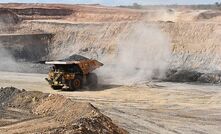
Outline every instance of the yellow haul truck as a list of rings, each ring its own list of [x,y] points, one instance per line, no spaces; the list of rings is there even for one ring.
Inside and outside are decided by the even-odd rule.
[[[45,64],[52,65],[53,65],[50,70],[48,74],[48,78],[46,78],[46,79],[53,89],[57,90],[60,89],[64,89],[77,90],[83,88],[81,87],[85,85],[88,86],[90,88],[95,88],[97,85],[98,80],[97,79],[97,75],[94,73],[91,72],[93,71],[101,66],[103,66],[103,64],[96,60],[89,59],[82,56],[76,55],[68,59],[61,60],[55,61],[46,61]]]

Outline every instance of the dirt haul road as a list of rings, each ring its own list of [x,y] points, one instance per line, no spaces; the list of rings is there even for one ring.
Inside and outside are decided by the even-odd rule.
[[[184,83],[149,82],[149,83],[131,87],[127,86],[107,85],[100,86],[96,91],[87,91],[87,90],[71,92],[57,91],[52,90],[44,80],[47,76],[43,74],[32,74],[14,73],[0,72],[0,87],[10,86],[14,86],[21,89],[25,89],[30,91],[35,90],[50,93],[61,94],[70,98],[76,101],[89,102],[100,109],[102,113],[112,118],[114,123],[127,130],[131,133],[186,133],[209,133],[218,134],[221,130],[221,87],[218,85],[200,85]]]

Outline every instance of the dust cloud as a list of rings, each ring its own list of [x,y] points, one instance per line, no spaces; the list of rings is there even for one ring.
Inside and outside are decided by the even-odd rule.
[[[1,42],[0,43],[0,71],[17,71],[19,67],[17,63],[12,55],[13,54],[9,54],[11,53],[3,46]],[[5,26],[3,22],[0,21],[0,30]]]
[[[6,49],[5,49],[3,45],[2,46],[0,42],[0,71],[19,71],[20,66],[16,61],[10,52]]]
[[[171,58],[170,40],[167,35],[163,34],[157,26],[155,26],[140,22],[141,23],[134,24],[129,28],[130,30],[122,33],[119,41],[118,46],[117,52],[114,57],[104,58],[99,59],[104,63],[104,67],[98,70],[98,76],[99,74],[101,79],[100,81],[105,83],[120,84],[132,85],[151,80],[154,78],[163,78],[168,68],[169,62]]]
[[[12,52],[0,43],[0,71],[10,72],[14,72],[29,73],[47,73],[47,71],[49,68],[49,66],[41,64],[37,64],[33,62],[26,62],[25,59],[19,59],[15,57],[14,56]]]

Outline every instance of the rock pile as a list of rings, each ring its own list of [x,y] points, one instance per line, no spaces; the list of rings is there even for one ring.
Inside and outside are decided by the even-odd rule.
[[[61,95],[48,94],[40,92],[34,91],[29,91],[21,90],[11,87],[5,88],[0,88],[0,99],[1,107],[0,111],[7,114],[12,116],[0,116],[0,126],[8,126],[5,128],[0,128],[1,133],[7,132],[14,133],[67,133],[90,134],[126,134],[128,132],[114,124],[110,118],[102,114],[99,110],[89,103],[81,102],[76,102]],[[32,127],[24,125],[27,120],[32,123],[36,123],[36,125]],[[13,124],[22,125],[17,128],[10,129],[13,127]],[[50,122],[50,127],[45,126],[42,124],[49,124]],[[41,125],[37,125],[40,121]],[[26,114],[26,117],[23,116]],[[17,112],[17,114],[14,113]]]

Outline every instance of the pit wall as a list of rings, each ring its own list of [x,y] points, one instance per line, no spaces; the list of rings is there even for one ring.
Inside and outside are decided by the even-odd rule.
[[[103,54],[112,53],[115,51],[119,37],[121,33],[125,28],[125,23],[80,23],[72,24],[64,23],[32,22],[28,22],[24,24],[23,23],[24,27],[29,28],[29,25],[32,25],[32,30],[37,30],[35,29],[41,30],[55,34],[49,47],[48,46],[49,52],[48,59],[52,59],[65,58],[76,53],[84,55],[87,54],[92,57],[97,58],[97,55]],[[27,31],[29,30],[28,28]]]
[[[30,24],[33,31],[34,30],[38,29],[56,34],[52,40],[52,42],[48,48],[49,53],[48,57],[49,59],[64,58],[76,53],[81,54],[88,54],[94,56],[102,54],[115,53],[118,44],[122,34],[129,31],[126,30],[133,26],[134,23],[125,22],[113,23],[78,23],[72,24],[68,23],[44,22],[30,22],[23,23],[23,27],[30,28]],[[169,36],[171,40],[172,58],[167,60],[171,61],[170,68],[173,69],[180,69],[195,70],[201,72],[212,72],[217,70],[221,70],[221,37],[221,25],[213,23],[205,23],[201,22],[195,23],[180,23],[162,22],[157,25],[161,30]],[[153,37],[157,39],[157,37]]]
[[[44,60],[45,58],[48,54],[48,46],[53,35],[49,33],[50,34],[47,33],[43,34],[4,34],[0,34],[0,49],[3,49],[9,53],[18,61],[22,61],[33,62],[41,60]]]
[[[201,22],[197,23],[164,23],[160,24],[160,26],[164,32],[168,33],[170,36],[172,40],[173,58],[171,62],[171,68],[179,68],[189,70],[195,70],[201,72],[212,72],[214,71],[221,70],[221,36],[221,25],[216,23],[204,23]]]

